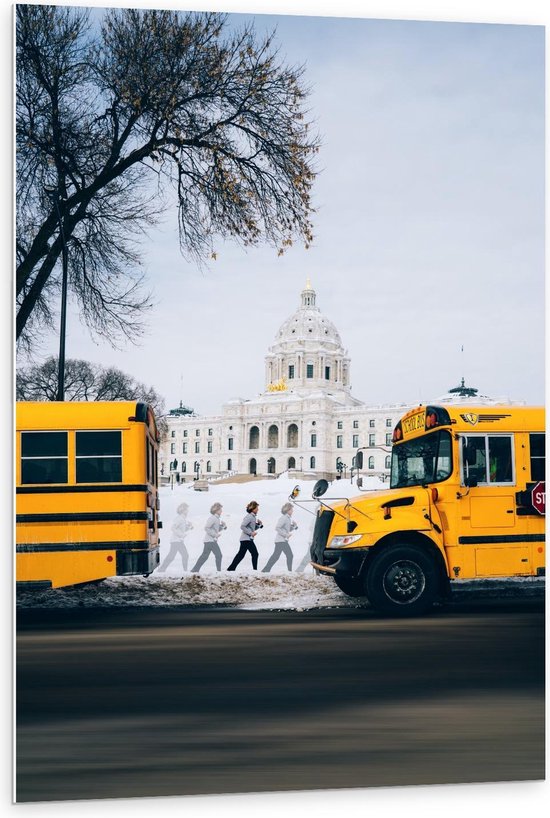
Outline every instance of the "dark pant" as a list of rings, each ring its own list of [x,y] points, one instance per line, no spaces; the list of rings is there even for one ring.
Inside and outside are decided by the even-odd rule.
[[[286,558],[288,571],[292,571],[292,562],[293,554],[288,542],[284,541],[280,541],[275,543],[274,551],[265,566],[262,572],[269,572],[270,570],[284,552]]]
[[[215,541],[205,542],[203,550],[192,570],[192,572],[198,572],[211,553],[214,555],[216,563],[216,568],[219,572],[221,570],[222,554],[219,546]]]
[[[240,547],[238,552],[227,569],[229,571],[234,571],[236,567],[242,560],[248,551],[251,555],[253,569],[256,570],[258,561],[258,551],[253,541],[253,540],[240,541]]]

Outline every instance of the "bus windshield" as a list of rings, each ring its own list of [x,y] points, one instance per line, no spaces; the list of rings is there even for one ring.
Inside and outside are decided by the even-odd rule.
[[[452,474],[451,437],[449,431],[441,430],[405,442],[394,445],[392,452],[390,488],[397,488],[439,482],[447,479]]]

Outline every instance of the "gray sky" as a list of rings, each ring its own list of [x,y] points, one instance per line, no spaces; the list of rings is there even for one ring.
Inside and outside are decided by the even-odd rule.
[[[201,414],[217,413],[226,399],[238,396],[251,399],[264,388],[264,357],[281,323],[299,306],[300,292],[309,275],[321,310],[336,325],[350,356],[353,395],[370,403],[422,401],[441,394],[464,378],[484,394],[538,403],[544,402],[544,30],[542,26],[255,15],[258,33],[276,27],[281,52],[291,64],[306,63],[306,80],[313,90],[309,106],[321,134],[320,173],[315,186],[314,246],[307,251],[297,245],[281,258],[266,246],[248,251],[217,241],[218,259],[202,272],[184,260],[178,250],[176,211],[171,212],[143,245],[145,269],[157,302],[141,345],[117,351],[88,339],[74,314],[67,325],[67,356],[114,364],[164,394],[168,409],[182,400]],[[41,345],[44,355],[58,352],[56,335]],[[245,16],[233,15],[230,21],[238,26]]]

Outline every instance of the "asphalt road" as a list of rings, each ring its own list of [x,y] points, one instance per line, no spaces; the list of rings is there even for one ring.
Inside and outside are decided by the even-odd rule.
[[[351,608],[294,612],[256,612],[216,609],[144,609],[22,610],[17,613],[17,798],[18,802],[319,789],[540,779],[544,777],[544,610],[542,600],[468,603],[437,611],[425,618],[404,621],[385,619],[369,611]]]

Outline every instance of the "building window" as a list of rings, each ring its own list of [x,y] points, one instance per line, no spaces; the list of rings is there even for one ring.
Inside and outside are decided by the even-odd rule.
[[[211,471],[211,462],[209,459],[206,464],[206,469],[207,473],[210,473]]]
[[[370,419],[369,422],[369,426],[370,428],[374,428],[375,427],[375,423],[374,419]]]
[[[330,380],[330,366],[325,366],[325,378],[326,380]]]
[[[232,470],[232,459],[228,459],[227,462],[227,470],[230,471]]]
[[[338,448],[342,448],[343,446],[343,436],[341,435],[337,435],[336,442],[337,449]]]
[[[370,469],[374,469],[374,457],[372,456],[371,455],[368,459],[368,468]]]
[[[186,437],[188,436],[188,431],[189,430],[185,429],[183,431],[183,436]]]
[[[296,424],[290,424],[287,431],[287,448],[298,448],[298,428]]]
[[[249,449],[259,449],[259,428],[256,426],[252,426],[249,433]]]
[[[208,430],[208,436],[212,436],[213,434],[213,430],[214,429],[210,428]]]
[[[198,436],[200,435],[200,430],[198,429],[195,430],[195,435]]]
[[[313,456],[311,457],[310,458],[310,469],[315,469],[316,467],[316,460],[314,456]]]
[[[311,362],[306,365],[306,377],[311,380],[314,376],[314,366]]]
[[[376,445],[375,442],[375,434],[369,434],[369,446],[372,447]]]
[[[277,425],[271,425],[268,430],[268,448],[278,448],[278,433],[279,431]]]
[[[184,442],[182,446],[182,453],[185,454],[186,454],[188,450],[188,446],[187,442]]]
[[[171,443],[173,444],[170,444],[170,452],[171,454],[175,454],[175,443]]]
[[[388,454],[385,459],[385,469],[387,469],[389,470],[391,466],[391,458]]]
[[[387,433],[386,436],[386,445],[391,445],[392,443],[392,435],[391,433]]]
[[[197,442],[195,442],[195,453],[200,453],[200,444],[197,440]]]
[[[171,433],[171,438],[175,438],[176,434],[174,430],[172,430]]]
[[[181,467],[181,470],[184,474],[187,470],[186,462],[182,461]]]
[[[292,379],[294,379],[295,375],[295,366],[293,365],[289,365],[288,370],[288,376],[289,380]]]
[[[249,473],[255,475],[256,475],[257,471],[257,462],[255,458],[251,458],[249,462]]]
[[[276,460],[272,457],[268,459],[267,464],[267,473],[270,474],[275,474],[276,464]]]
[[[311,434],[311,447],[316,447],[317,437],[317,435],[315,434]]]
[[[343,427],[343,423],[342,421],[338,421],[337,423],[337,427],[338,429],[342,429]]]
[[[288,469],[295,469],[296,467],[296,461],[294,457],[290,457],[288,460]]]
[[[358,420],[354,420],[353,423],[353,427],[354,429],[358,429],[359,428],[359,424]]]
[[[386,418],[386,427],[390,427],[390,429],[392,425],[392,421],[391,418]]]
[[[21,432],[21,480],[23,484],[35,483],[39,484],[68,483],[68,435],[67,431],[41,432]]]
[[[228,440],[228,450],[233,450],[233,437],[229,437]]]
[[[208,453],[212,453],[212,441],[207,441],[207,451]]]
[[[359,436],[358,434],[354,434],[352,437],[352,446],[353,448],[357,448],[359,445]]]

